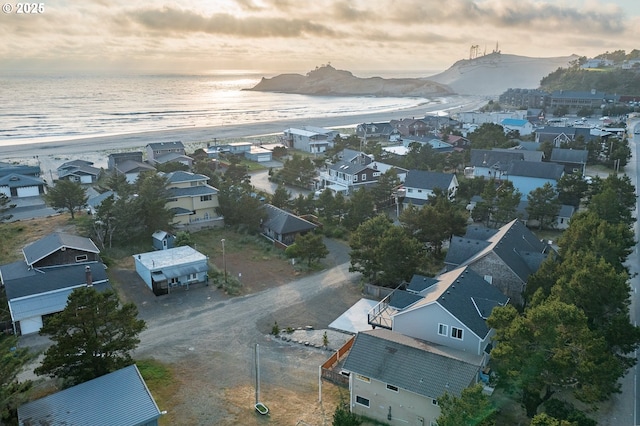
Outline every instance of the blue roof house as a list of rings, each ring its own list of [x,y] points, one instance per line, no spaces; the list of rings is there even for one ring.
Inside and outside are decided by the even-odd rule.
[[[136,365],[135,364],[72,387],[25,404],[18,408],[18,420],[20,426],[55,425],[129,426],[157,426],[159,417],[163,414],[159,409]]]
[[[503,127],[505,134],[514,131],[518,131],[521,136],[526,136],[532,134],[534,129],[532,123],[525,119],[505,118],[500,123]]]

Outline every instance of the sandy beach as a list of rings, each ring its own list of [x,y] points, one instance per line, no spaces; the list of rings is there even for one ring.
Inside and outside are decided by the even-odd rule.
[[[456,112],[474,110],[486,103],[486,98],[475,96],[456,96],[437,98],[418,107],[378,113],[335,117],[316,117],[303,120],[285,120],[237,125],[185,128],[115,135],[75,138],[42,142],[22,141],[0,141],[0,161],[33,164],[40,163],[44,179],[48,179],[58,166],[67,161],[78,159],[94,162],[95,167],[107,167],[107,158],[110,153],[128,150],[143,150],[147,143],[175,141],[182,141],[187,148],[187,152],[191,152],[209,142],[245,138],[255,140],[271,135],[281,134],[287,128],[308,125],[330,128],[354,128],[358,123],[373,122],[381,122],[404,118],[421,117],[441,111]]]

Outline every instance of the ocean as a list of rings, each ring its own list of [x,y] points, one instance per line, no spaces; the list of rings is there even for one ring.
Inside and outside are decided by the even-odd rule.
[[[10,145],[16,143],[51,141],[75,138],[174,129],[263,122],[286,119],[340,116],[389,111],[416,106],[426,101],[422,98],[351,97],[312,96],[246,91],[257,84],[263,76],[273,76],[251,72],[222,72],[208,75],[73,75],[0,75],[0,145]]]

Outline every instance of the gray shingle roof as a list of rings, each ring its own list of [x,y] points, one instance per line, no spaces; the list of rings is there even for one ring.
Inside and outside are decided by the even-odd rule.
[[[12,173],[7,175],[0,178],[0,186],[7,186],[11,188],[14,188],[30,186],[36,186],[43,185],[44,181],[39,178],[31,176],[20,175],[15,173]]]
[[[443,173],[417,170],[409,170],[406,177],[404,187],[428,189],[432,190],[436,188],[439,188],[446,192],[448,189],[455,175],[448,173]]]
[[[49,424],[54,425],[133,426],[151,424],[160,417],[161,413],[135,364],[127,367],[23,405],[18,408],[19,421],[21,425],[34,425]]]
[[[341,160],[329,166],[330,170],[334,170],[350,175],[358,174],[363,170],[370,168],[368,165],[353,163],[343,160]]]
[[[567,163],[586,164],[588,156],[588,151],[586,150],[562,149],[560,148],[553,148],[550,161],[554,162]]]
[[[208,181],[209,178],[206,175],[196,174],[184,171],[175,171],[173,172],[167,173],[164,175],[168,182],[169,183],[187,182],[198,181]]]
[[[438,278],[438,283],[426,289],[419,294],[424,298],[419,302],[411,306],[408,310],[415,310],[424,305],[436,302],[453,315],[481,339],[485,338],[490,330],[485,321],[495,306],[504,305],[510,300],[496,287],[490,284],[481,276],[468,267],[463,267],[441,274]]]
[[[91,239],[74,235],[61,233],[52,233],[24,247],[22,251],[27,264],[31,265],[53,253],[63,247],[75,249],[92,253],[99,253],[100,251]]]
[[[404,389],[429,398],[436,398],[447,392],[459,396],[464,389],[476,381],[479,366],[465,361],[464,354],[454,350],[405,336],[389,330],[381,328],[369,331],[359,332],[348,355],[343,368],[348,371]]]
[[[180,141],[174,141],[172,142],[166,142],[150,143],[145,146],[152,148],[150,149],[154,150],[158,150],[171,149],[180,148],[184,149],[184,144]]]
[[[458,266],[471,257],[488,247],[490,243],[480,239],[474,239],[454,236],[451,240],[444,262],[448,265]]]
[[[5,281],[7,299],[11,300],[42,293],[57,291],[69,287],[86,284],[86,266],[90,266],[93,282],[96,283],[107,280],[106,269],[104,265],[100,262],[86,262],[88,263],[42,268],[35,270],[31,269],[29,275]]]
[[[564,166],[555,163],[543,162],[520,161],[509,164],[508,175],[513,176],[517,176],[548,179],[559,180],[562,176],[564,172]]]
[[[130,173],[135,172],[150,171],[155,170],[155,168],[146,163],[131,160],[127,160],[117,164],[116,169],[118,171],[121,173]]]
[[[391,307],[398,309],[404,309],[413,304],[421,300],[423,297],[415,293],[398,289],[391,293],[388,303]]]
[[[308,221],[269,204],[265,204],[264,207],[266,209],[268,217],[262,226],[268,228],[281,235],[312,230],[316,228],[316,225]]]
[[[417,274],[414,274],[409,283],[407,290],[412,292],[416,292],[418,293],[424,290],[434,284],[437,283],[437,279]]]
[[[216,188],[206,185],[199,185],[191,187],[183,188],[176,188],[176,187],[168,189],[169,193],[174,197],[189,197],[209,195],[214,195],[218,194],[218,190]]]
[[[514,162],[524,161],[524,153],[517,151],[510,152],[476,149],[471,150],[470,162],[471,166],[477,167],[496,168],[497,170],[506,171],[509,165]]]

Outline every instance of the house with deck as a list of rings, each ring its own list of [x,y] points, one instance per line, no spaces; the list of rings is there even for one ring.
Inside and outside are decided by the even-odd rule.
[[[488,282],[496,287],[514,303],[519,304],[523,302],[522,294],[526,286],[528,277],[537,271],[542,263],[553,250],[546,242],[539,239],[517,218],[498,229],[494,229],[477,225],[469,226],[464,236],[453,236],[445,258],[445,268],[450,271],[460,267],[468,267],[481,276]]]
[[[167,187],[170,194],[165,207],[174,213],[174,224],[179,226],[194,223],[204,223],[206,222],[222,224],[223,218],[217,211],[219,205],[217,189],[207,184],[209,178],[207,176],[183,171],[178,171],[165,174],[167,182]]]
[[[284,131],[283,140],[289,148],[292,148],[311,153],[320,153],[324,152],[329,148],[333,147],[334,143],[334,138],[339,135],[338,131],[311,126],[304,126],[300,128],[289,128]]]

